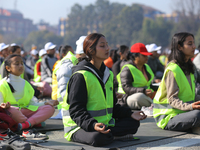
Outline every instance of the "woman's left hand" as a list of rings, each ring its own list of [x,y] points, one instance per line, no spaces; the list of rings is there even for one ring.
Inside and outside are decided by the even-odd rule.
[[[59,104],[60,103],[56,100],[51,100],[47,101],[43,104],[48,105],[55,106]]]
[[[144,119],[148,116],[146,115],[145,115],[143,111],[134,111],[131,116],[132,118],[139,121]]]

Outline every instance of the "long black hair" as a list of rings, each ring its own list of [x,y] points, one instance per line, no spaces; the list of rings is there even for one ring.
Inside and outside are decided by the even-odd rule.
[[[194,75],[194,66],[191,60],[190,58],[187,62],[185,62],[186,58],[185,59],[185,54],[180,50],[179,49],[180,46],[183,47],[185,41],[188,36],[192,36],[194,39],[194,35],[190,33],[184,32],[179,32],[181,33],[177,33],[172,37],[171,46],[171,52],[168,58],[169,62],[172,60],[176,60],[175,61],[183,71],[186,75],[187,74],[193,73]]]
[[[18,49],[21,47],[17,45],[14,46],[11,46],[8,48],[9,52],[13,53]]]
[[[12,64],[11,58],[16,57],[18,57],[23,58],[21,56],[16,54],[11,54],[13,55],[10,55],[6,58],[4,64],[5,62],[5,66],[6,76],[8,79],[8,75],[11,73],[6,69],[6,65],[7,66],[11,67],[11,62]],[[15,91],[15,90],[11,84],[9,82],[8,84],[13,94]]]
[[[59,50],[59,55],[61,60],[63,56],[61,55],[64,54],[66,55],[69,51],[71,47],[72,48],[70,45],[63,45],[65,46],[60,46],[58,52]]]

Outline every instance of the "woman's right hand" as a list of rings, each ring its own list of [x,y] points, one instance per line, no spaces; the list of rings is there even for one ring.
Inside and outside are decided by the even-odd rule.
[[[192,108],[195,109],[200,109],[200,101],[199,101],[192,103]]]
[[[104,124],[102,123],[96,123],[94,127],[95,130],[101,133],[106,134],[110,132],[110,129],[106,130],[104,129],[106,128]]]
[[[0,107],[6,109],[10,108],[11,105],[10,102],[6,102],[8,103],[1,103]]]

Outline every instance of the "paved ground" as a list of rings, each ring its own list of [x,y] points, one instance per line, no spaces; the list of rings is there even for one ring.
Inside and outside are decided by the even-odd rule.
[[[190,134],[186,134],[184,135],[168,138],[163,140],[159,140],[142,144],[120,148],[122,150],[176,150],[196,150],[200,149],[200,135]],[[57,131],[52,131],[45,133],[49,136],[50,140],[63,138],[64,132],[61,130]],[[47,148],[43,148],[39,147],[31,146],[31,149],[34,150],[48,150]],[[47,99],[42,99],[45,100]]]
[[[170,150],[174,149],[179,150],[195,150],[200,149],[200,137],[199,135],[189,134],[185,134],[187,135],[183,135],[166,139],[162,140],[155,141],[153,142],[149,142],[144,144],[140,144],[132,146],[120,148],[122,150],[143,150],[147,149],[152,150]],[[51,131],[46,133],[52,141],[54,139],[59,139],[63,137],[64,133],[63,131]],[[49,149],[43,148],[32,146],[32,150],[47,150]],[[191,141],[192,138],[198,138],[198,140],[194,145]],[[170,145],[168,146],[165,144],[171,144],[171,147]],[[182,140],[191,140],[189,141],[184,141]],[[183,141],[184,143],[184,144],[180,142]],[[175,143],[175,145],[172,144]],[[162,147],[157,147],[160,146]],[[185,147],[188,146],[190,147]]]

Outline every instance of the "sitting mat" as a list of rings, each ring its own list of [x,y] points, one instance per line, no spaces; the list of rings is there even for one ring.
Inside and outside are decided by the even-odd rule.
[[[72,149],[79,149],[81,146],[83,149],[92,150],[92,149],[99,150],[114,149],[131,146],[139,144],[146,143],[154,141],[160,140],[177,136],[186,134],[186,132],[179,132],[163,130],[157,127],[157,126],[153,118],[151,117],[144,120],[142,120],[139,128],[138,131],[134,136],[135,137],[140,139],[138,140],[117,140],[110,144],[103,147],[94,147],[87,145],[82,144],[73,142],[69,142],[65,139],[64,138],[53,140],[49,139],[47,142],[43,143],[42,143],[37,144],[43,146],[47,146],[50,148],[54,148],[67,149],[71,150]]]
[[[37,131],[43,132],[44,131],[51,131],[60,130],[64,130],[64,128],[62,120],[47,119],[46,122],[45,120],[46,126],[45,127],[37,128],[36,127]]]

